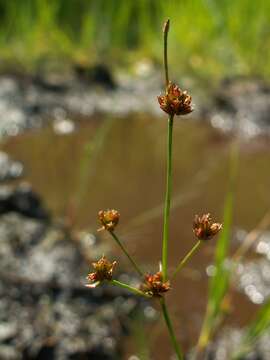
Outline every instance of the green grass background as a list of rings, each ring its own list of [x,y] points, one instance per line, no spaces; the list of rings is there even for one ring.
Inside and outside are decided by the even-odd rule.
[[[125,0],[0,0],[0,68],[13,66],[31,71],[39,68],[46,63],[57,63],[69,65],[75,62],[90,64],[101,62],[127,68],[134,62],[147,58],[158,64],[162,63],[162,23],[167,17],[171,19],[171,29],[169,42],[170,60],[177,75],[186,75],[207,78],[218,79],[228,76],[246,75],[270,78],[270,1],[258,0]]]

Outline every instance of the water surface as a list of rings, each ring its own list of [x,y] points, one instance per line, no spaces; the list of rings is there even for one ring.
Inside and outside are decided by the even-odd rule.
[[[30,131],[24,134],[9,139],[2,143],[2,149],[6,151],[14,158],[24,163],[26,172],[25,178],[43,198],[46,205],[55,216],[67,218],[75,228],[85,228],[95,233],[98,226],[96,213],[101,209],[114,208],[120,210],[121,216],[118,233],[132,253],[147,271],[157,271],[161,253],[162,215],[165,181],[166,120],[133,115],[127,118],[118,119],[105,117],[75,122],[75,132],[60,136],[51,126],[41,130]],[[222,220],[223,203],[228,186],[229,168],[229,155],[232,138],[213,129],[206,122],[180,121],[176,120],[174,129],[173,174],[173,208],[171,214],[169,255],[172,269],[195,242],[192,232],[192,221],[196,213],[209,212],[218,220]],[[255,226],[269,209],[270,189],[269,184],[270,140],[266,138],[240,142],[240,161],[235,200],[234,226],[250,230]],[[205,307],[207,290],[207,276],[204,268],[212,262],[215,239],[205,245],[193,258],[174,284],[168,298],[178,334],[186,349],[195,344]],[[236,325],[245,325],[252,317],[257,307],[248,302],[245,296],[234,292],[232,312],[229,318],[229,322]],[[171,349],[161,320],[150,328],[150,337],[155,360],[164,359]],[[133,352],[135,344],[127,345],[127,356]],[[125,258],[121,258],[119,266],[128,268]],[[105,234],[101,234],[102,241],[111,241]],[[113,251],[120,256],[118,249],[113,243]],[[157,346],[162,340],[162,350]]]

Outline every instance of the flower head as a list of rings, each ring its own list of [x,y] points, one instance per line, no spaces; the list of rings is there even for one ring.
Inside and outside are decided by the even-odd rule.
[[[106,257],[102,256],[103,257],[96,262],[92,263],[93,267],[95,271],[87,275],[87,280],[91,283],[85,286],[89,287],[93,287],[97,286],[100,282],[107,280],[109,281],[112,280],[112,276],[114,268],[116,265],[116,261],[112,262],[108,261]]]
[[[196,237],[200,240],[208,240],[210,239],[219,232],[222,228],[222,224],[213,222],[211,217],[209,213],[208,214],[204,214],[201,216],[196,215],[194,219],[193,227],[193,231]]]
[[[163,279],[162,272],[158,272],[155,274],[146,274],[144,279],[144,283],[141,286],[141,290],[148,295],[156,297],[161,297],[163,293],[167,292],[170,288],[170,283],[169,281],[163,282]]]
[[[185,115],[193,111],[192,104],[192,100],[191,96],[186,92],[188,91],[182,91],[177,85],[170,82],[169,82],[168,86],[167,86],[165,94],[163,95],[158,96],[158,101],[160,105],[160,108],[165,112],[171,115]]]
[[[108,209],[109,210],[103,210],[99,211],[98,216],[100,221],[102,225],[102,228],[99,229],[99,231],[104,230],[113,231],[118,223],[120,218],[120,214],[117,210],[111,209],[112,210]]]

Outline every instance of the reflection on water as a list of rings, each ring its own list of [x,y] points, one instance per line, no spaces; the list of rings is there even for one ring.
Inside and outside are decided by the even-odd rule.
[[[238,272],[239,281],[238,285],[240,289],[242,289],[252,302],[256,304],[262,304],[266,298],[269,298],[270,293],[270,289],[269,285],[270,281],[270,266],[269,261],[264,259],[260,259],[260,261],[252,262],[243,265],[243,264],[239,265]]]
[[[87,228],[95,233],[97,226],[96,214],[99,210],[113,207],[121,212],[121,224],[118,231],[120,237],[124,239],[131,252],[147,271],[157,270],[161,254],[162,215],[165,179],[166,120],[134,116],[123,119],[95,119],[74,125],[73,130],[61,135],[52,128],[30,132],[7,140],[2,146],[13,158],[24,163],[26,171],[25,177],[43,197],[49,209],[57,216],[67,216],[75,227]],[[175,265],[185,253],[194,243],[191,226],[194,214],[209,211],[217,220],[221,220],[223,203],[228,183],[228,158],[230,139],[220,134],[204,123],[175,121],[173,162],[174,161],[173,204],[171,224],[171,241],[169,250],[171,264]],[[240,145],[240,167],[238,179],[235,214],[235,225],[248,229],[252,229],[269,208],[269,176],[270,148],[268,140],[254,140]],[[177,332],[184,342],[186,348],[194,344],[205,306],[207,286],[207,275],[204,268],[211,263],[214,245],[210,242],[203,247],[200,253],[196,254],[185,271],[178,278],[168,299],[175,319]],[[255,310],[242,295],[236,295],[236,302],[243,304],[236,309],[231,318],[234,323],[245,324]],[[159,330],[155,332],[153,346],[164,337],[164,328],[157,325]],[[164,353],[169,353],[170,345],[163,339]],[[154,359],[164,359],[163,352],[158,352]],[[106,234],[102,234],[104,241],[108,241]]]

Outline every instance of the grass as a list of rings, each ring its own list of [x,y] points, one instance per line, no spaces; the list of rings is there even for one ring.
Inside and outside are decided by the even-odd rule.
[[[177,76],[194,75],[202,79],[219,79],[225,76],[246,75],[270,77],[270,67],[265,59],[270,58],[270,2],[263,0],[239,0],[234,2],[226,0],[172,0],[167,2],[160,0],[115,0],[111,1],[103,0],[15,0],[11,1],[0,0],[0,47],[2,68],[11,64],[33,72],[48,63],[53,64],[63,60],[69,65],[75,62],[90,64],[97,62],[128,66],[137,60],[148,58],[161,65],[162,48],[160,42],[160,23],[169,17],[173,23],[170,50],[175,54],[172,62],[177,72]]]
[[[229,256],[229,252],[234,205],[234,191],[237,172],[238,160],[238,149],[236,143],[232,143],[230,163],[230,181],[228,193],[225,200],[223,226],[223,230],[220,235],[216,246],[215,261],[215,271],[214,276],[210,279],[209,286],[208,299],[206,312],[198,343],[198,350],[201,351],[206,347],[212,337],[213,334],[219,324],[223,314],[223,303],[230,284],[230,267],[227,266]]]
[[[234,205],[234,191],[238,165],[238,152],[237,145],[233,143],[231,151],[230,168],[230,184],[228,193],[225,200],[224,213],[223,230],[217,242],[215,258],[215,271],[214,276],[210,279],[207,306],[203,324],[198,343],[196,355],[205,349],[214,336],[226,313],[226,295],[229,293],[231,284],[231,276],[239,259],[243,256],[250,246],[257,238],[254,236],[255,230],[252,234],[239,249],[239,250],[232,259],[229,254]],[[246,328],[240,344],[237,353],[231,355],[233,360],[238,360],[242,359],[247,355],[251,353],[260,337],[264,335],[270,328],[270,302],[268,299],[263,306],[259,309],[255,318]],[[265,229],[269,224],[268,213],[260,223],[259,226]],[[259,232],[257,227],[256,234]]]
[[[259,310],[253,322],[247,327],[238,351],[233,357],[234,360],[243,359],[244,356],[249,354],[253,350],[257,340],[266,332],[270,330],[270,300],[268,300]]]

